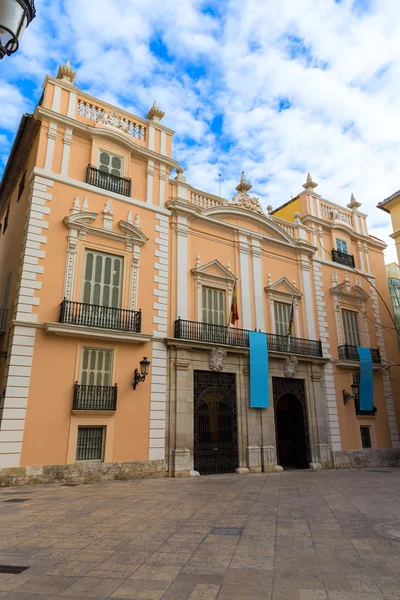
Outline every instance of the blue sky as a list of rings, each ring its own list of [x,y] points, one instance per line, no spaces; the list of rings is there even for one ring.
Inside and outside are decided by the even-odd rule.
[[[59,64],[69,59],[77,72],[76,86],[143,117],[155,98],[166,113],[163,123],[175,130],[174,157],[183,164],[190,184],[219,194],[219,173],[222,177],[222,194],[230,199],[244,169],[263,205],[279,206],[300,190],[308,170],[319,184],[318,192],[336,203],[347,205],[352,191],[369,215],[370,232],[391,244],[389,218],[374,206],[400,186],[398,159],[400,151],[400,48],[397,27],[400,17],[400,5],[389,0],[215,0],[64,0],[36,0],[37,17],[25,33],[19,53],[0,62],[0,170],[4,165],[22,113],[32,111],[40,97],[42,83],[47,73],[55,75]],[[395,260],[393,245],[387,251],[387,260]]]

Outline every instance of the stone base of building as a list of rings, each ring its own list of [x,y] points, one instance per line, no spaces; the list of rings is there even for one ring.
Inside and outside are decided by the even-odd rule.
[[[49,483],[79,483],[112,480],[128,480],[138,478],[153,478],[165,476],[165,464],[164,460],[121,462],[105,463],[93,461],[63,465],[55,465],[28,467],[6,468],[0,469],[0,487]]]
[[[339,451],[333,452],[334,468],[354,468],[377,467],[400,467],[400,449],[394,448],[396,449],[367,449],[355,451]]]

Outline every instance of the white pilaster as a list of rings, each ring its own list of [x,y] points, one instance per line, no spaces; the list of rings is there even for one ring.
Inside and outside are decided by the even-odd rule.
[[[361,271],[364,271],[364,267],[363,250],[362,246],[360,242],[358,242],[357,245],[357,250],[359,262],[359,267]]]
[[[166,153],[166,143],[167,137],[165,132],[163,131],[161,131],[160,150],[160,154],[164,155],[165,157]]]
[[[50,121],[47,144],[45,160],[45,167],[44,165],[45,170],[52,170],[53,157],[54,153],[54,149],[57,131],[57,125],[54,121]]]
[[[54,88],[54,92],[52,105],[51,110],[55,112],[60,112],[61,92],[61,87],[55,83]]]
[[[148,160],[147,173],[147,193],[146,200],[148,204],[152,204],[153,188],[154,165],[154,160]]]
[[[239,239],[240,274],[241,289],[242,309],[242,320],[244,329],[251,329],[251,312],[250,289],[250,284],[249,267],[248,263],[249,259],[249,252],[247,236],[240,234]]]
[[[70,149],[72,144],[72,128],[67,127],[64,135],[63,144],[63,152],[62,157],[61,174],[63,175],[68,176],[68,169],[70,153]]]
[[[159,205],[164,208],[165,200],[165,190],[166,170],[165,165],[160,164],[159,183]]]
[[[261,254],[261,248],[259,240],[252,239],[252,252],[253,270],[254,292],[255,314],[256,324],[256,328],[265,331],[264,308],[264,295],[262,283]]]
[[[154,126],[149,124],[148,127],[148,149],[154,151],[155,149],[155,130]]]
[[[177,230],[177,317],[184,319],[188,319],[188,220],[186,216],[182,215],[178,215]]]
[[[369,252],[368,248],[366,244],[364,244],[364,251],[365,257],[366,271],[371,274],[371,270],[369,258]]]
[[[301,258],[301,269],[303,284],[304,303],[306,312],[306,330],[308,339],[316,340],[316,335],[314,311],[313,309],[314,305],[312,293],[312,289],[310,273],[310,262],[308,256],[302,253]]]
[[[67,116],[71,118],[75,118],[76,109],[77,105],[77,96],[76,92],[71,91],[69,95],[69,101],[68,105]]]

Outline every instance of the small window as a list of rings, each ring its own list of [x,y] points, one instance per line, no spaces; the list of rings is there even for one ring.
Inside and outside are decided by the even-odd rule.
[[[80,377],[79,383],[82,385],[107,386],[112,386],[112,370],[113,354],[112,350],[105,350],[94,348],[82,348],[82,357]]]
[[[120,304],[122,283],[123,261],[122,257],[99,253],[88,249],[85,256],[85,264],[83,281],[82,302],[88,304],[116,308],[120,308]]]
[[[225,291],[204,286],[202,289],[203,309],[202,311],[203,323],[225,326],[227,322],[225,311]]]
[[[370,429],[371,430],[370,426],[361,426],[360,429],[362,443],[362,447],[365,448],[372,448],[371,435]]]
[[[25,188],[25,183],[26,175],[27,171],[25,171],[20,181],[17,200],[18,202]]]
[[[78,427],[77,449],[76,456],[76,461],[93,460],[103,460],[105,433],[105,427]]]
[[[345,240],[337,239],[336,240],[336,247],[337,251],[342,253],[347,254],[348,252],[347,247],[347,243]]]
[[[99,170],[119,177],[123,177],[123,158],[104,151],[100,149],[99,160]]]
[[[286,336],[288,335],[291,306],[290,304],[279,302],[274,302],[275,322],[275,330],[277,335]]]
[[[345,342],[347,345],[354,346],[360,346],[360,337],[358,323],[358,313],[354,311],[342,310],[343,321]]]
[[[4,220],[3,227],[3,234],[5,233],[8,226],[9,215],[10,211],[10,207],[8,206]]]

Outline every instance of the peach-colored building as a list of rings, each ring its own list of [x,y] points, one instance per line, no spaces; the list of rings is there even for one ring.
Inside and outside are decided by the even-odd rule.
[[[309,175],[301,193],[275,210],[263,211],[243,173],[232,201],[192,188],[172,155],[172,131],[161,124],[164,114],[154,103],[144,120],[87,95],[74,85],[75,73],[68,64],[44,81],[44,93],[33,115],[23,116],[0,187],[0,278],[1,326],[0,484],[99,478],[176,475],[236,471],[243,473],[275,470],[277,466],[319,467],[399,464],[400,403],[392,391],[389,364],[397,358],[397,343],[384,327],[388,317],[376,287],[389,303],[383,255],[384,243],[368,234],[366,216],[353,196],[346,209],[324,199],[316,191],[317,185]],[[249,331],[267,332],[269,382],[263,394],[269,397],[268,408],[250,407]],[[374,404],[368,411],[360,409],[358,347],[370,348],[373,365]],[[236,293],[239,321],[228,328],[233,289]]]

